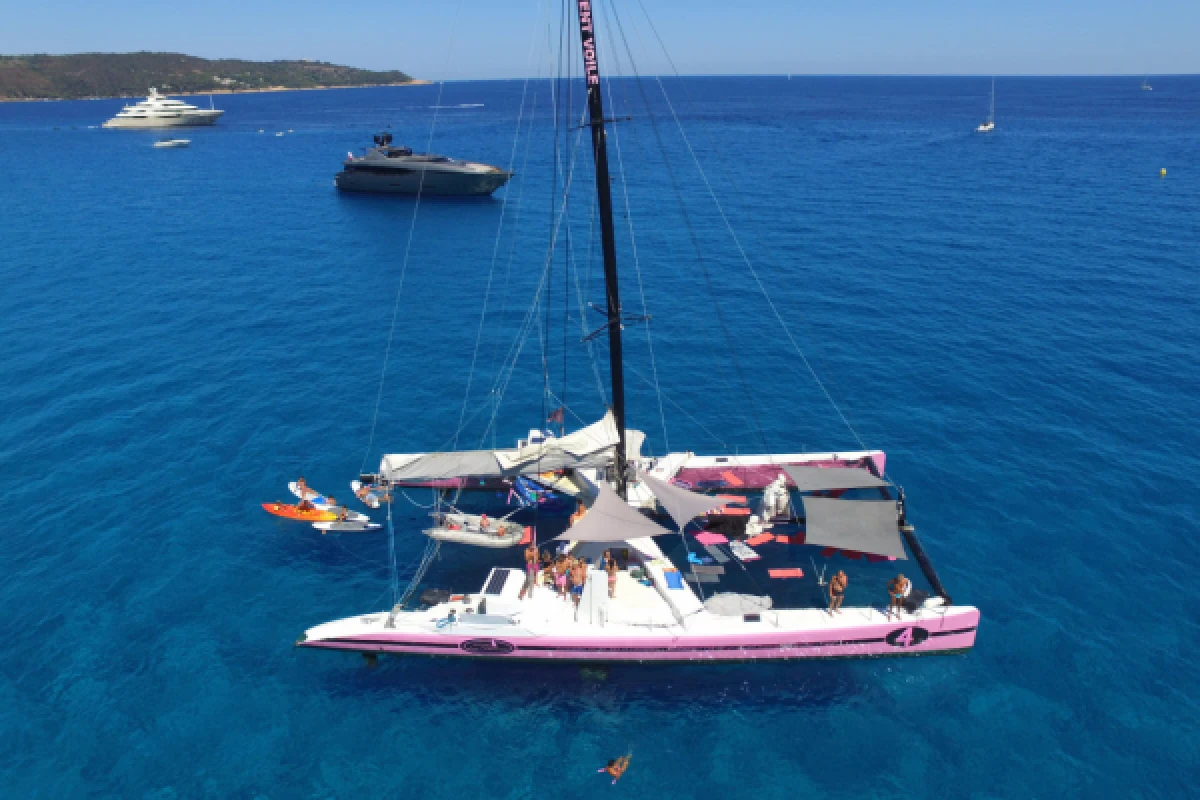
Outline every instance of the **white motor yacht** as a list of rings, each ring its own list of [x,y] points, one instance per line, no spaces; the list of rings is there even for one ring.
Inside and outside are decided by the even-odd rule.
[[[104,128],[154,128],[211,125],[223,114],[224,110],[205,109],[160,95],[155,88],[150,88],[148,98],[133,105],[127,105],[114,117],[103,124]]]

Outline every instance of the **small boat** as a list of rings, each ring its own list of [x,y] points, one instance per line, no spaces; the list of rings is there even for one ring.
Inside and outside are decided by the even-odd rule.
[[[155,142],[153,146],[156,148],[185,148],[190,146],[190,139],[164,139]]]
[[[975,130],[982,133],[991,132],[995,130],[994,115],[995,101],[994,82],[993,78],[991,86],[991,95],[989,115],[986,121],[978,126]]]
[[[272,515],[287,519],[312,522],[332,522],[337,520],[337,516],[334,512],[315,508],[311,509],[301,509],[295,504],[286,504],[278,502],[262,504],[263,509]]]
[[[424,531],[425,535],[437,540],[492,548],[509,547],[519,544],[526,532],[526,528],[518,523],[502,520],[491,519],[484,515],[476,515],[453,511],[451,512],[434,512],[435,526]]]
[[[1148,83],[1148,76],[1144,78],[1140,85],[1140,89],[1143,91],[1153,91],[1153,87]]]

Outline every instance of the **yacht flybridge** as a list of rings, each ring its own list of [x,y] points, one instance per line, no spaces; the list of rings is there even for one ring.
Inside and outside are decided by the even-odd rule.
[[[598,662],[654,661],[687,663],[950,653],[973,647],[980,614],[975,607],[953,604],[908,520],[904,492],[886,477],[882,451],[701,457],[687,451],[653,458],[641,455],[644,434],[626,427],[622,328],[637,319],[621,311],[606,127],[591,2],[576,0],[586,85],[590,135],[606,295],[605,325],[583,341],[607,332],[611,404],[603,419],[565,436],[537,430],[513,448],[384,455],[378,473],[357,477],[386,490],[423,486],[454,493],[530,480],[577,497],[587,510],[574,516],[554,544],[587,563],[577,599],[565,599],[554,585],[534,581],[531,595],[517,557],[490,568],[477,591],[461,593],[430,589],[416,595],[443,542],[473,543],[495,530],[491,548],[523,543],[547,546],[534,529],[521,529],[478,515],[436,512],[425,553],[407,589],[401,594],[393,554],[391,607],[310,627],[295,644],[306,648],[477,659]],[[825,558],[838,555],[875,565],[875,575],[851,578],[850,590],[871,603],[826,611],[827,588],[816,569],[814,544]],[[928,593],[898,579],[889,585],[878,571],[912,556],[927,582]],[[805,590],[790,593],[792,608],[763,591],[754,574],[770,585],[789,581]],[[615,558],[615,578],[599,567],[606,549]],[[780,569],[763,569],[769,555],[784,553]],[[814,576],[795,566],[811,552]],[[734,579],[744,577],[760,591],[743,591]],[[757,515],[748,508],[751,495],[762,493]],[[709,520],[710,528],[696,534],[697,519]],[[739,519],[741,524],[718,526],[713,521]],[[389,502],[388,535],[395,536]],[[551,417],[562,423],[561,407]]]
[[[213,125],[225,111],[214,109],[205,109],[160,95],[156,88],[150,88],[148,98],[133,105],[127,105],[114,117],[103,124],[105,128],[156,128]]]

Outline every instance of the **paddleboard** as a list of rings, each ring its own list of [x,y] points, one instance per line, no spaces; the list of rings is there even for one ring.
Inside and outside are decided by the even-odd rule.
[[[291,493],[298,498],[303,499],[307,499],[315,505],[320,506],[328,506],[330,498],[316,491],[310,487],[302,494],[297,483],[293,481],[288,484],[288,488]]]
[[[380,497],[372,491],[359,498],[368,506],[376,509],[380,507]],[[363,485],[359,480],[354,480],[349,484],[357,497],[363,487]]]
[[[382,526],[381,524],[368,522],[314,522],[312,527],[323,532],[363,532],[379,530]]]
[[[271,514],[282,518],[305,521],[315,522],[336,520],[337,515],[330,511],[318,509],[306,510],[301,510],[294,504],[275,503],[262,503],[263,509]]]

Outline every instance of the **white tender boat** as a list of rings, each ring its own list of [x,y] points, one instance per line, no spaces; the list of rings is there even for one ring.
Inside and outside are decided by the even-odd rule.
[[[124,106],[118,114],[104,123],[103,128],[138,129],[212,125],[224,112],[223,110],[205,109],[160,95],[155,88],[151,88],[149,96],[136,104]]]
[[[440,541],[494,548],[509,547],[519,544],[525,533],[525,527],[515,522],[491,519],[484,515],[475,515],[454,511],[449,512],[434,512],[435,526],[423,532],[431,538]]]
[[[185,148],[190,146],[190,140],[186,139],[164,139],[154,143],[154,148]]]

